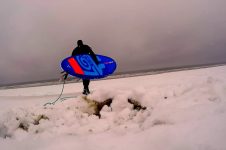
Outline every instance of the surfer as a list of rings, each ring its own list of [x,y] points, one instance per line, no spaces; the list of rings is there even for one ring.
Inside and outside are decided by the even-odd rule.
[[[91,47],[90,47],[87,45],[83,44],[83,41],[82,40],[78,40],[77,43],[77,47],[75,48],[74,49],[72,53],[72,56],[87,54],[91,56],[95,63],[98,64],[98,61],[95,54],[92,50]],[[83,81],[83,85],[84,89],[83,90],[83,94],[87,95],[90,94],[89,87],[90,79],[82,79]],[[66,79],[68,74],[64,76],[64,79]]]

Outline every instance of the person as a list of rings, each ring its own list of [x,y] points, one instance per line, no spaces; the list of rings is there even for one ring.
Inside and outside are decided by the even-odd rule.
[[[98,63],[98,62],[97,58],[95,54],[92,50],[91,47],[90,47],[87,45],[83,44],[83,41],[82,40],[78,40],[77,43],[77,47],[73,49],[75,50],[72,51],[72,56],[87,54],[91,56],[91,57],[94,61],[97,65]],[[89,86],[90,82],[90,79],[83,79],[83,85],[84,89],[83,90],[83,94],[87,95],[90,94]],[[67,75],[66,75],[64,79],[68,78],[67,77]]]

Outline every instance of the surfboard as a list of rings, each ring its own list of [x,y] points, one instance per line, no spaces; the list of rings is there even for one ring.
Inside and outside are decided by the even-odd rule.
[[[62,69],[66,72],[73,76],[84,79],[97,79],[106,77],[112,74],[116,69],[117,65],[115,60],[109,57],[101,55],[96,55],[97,58],[99,63],[97,65],[94,61],[90,55],[76,55],[78,56],[74,56],[68,57],[62,60],[61,65]]]

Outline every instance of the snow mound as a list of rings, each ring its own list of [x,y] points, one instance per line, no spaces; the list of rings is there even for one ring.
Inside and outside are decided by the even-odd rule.
[[[123,93],[121,90],[120,93],[113,96],[113,102],[111,107],[104,106],[101,112],[101,118],[91,114],[93,114],[92,106],[84,100],[82,96],[72,99],[61,102],[54,105],[50,105],[38,107],[23,107],[8,111],[3,116],[0,121],[2,125],[1,130],[1,137],[12,137],[16,138],[22,134],[28,136],[32,135],[31,134],[40,136],[51,135],[51,133],[60,134],[78,135],[83,134],[88,134],[99,133],[107,131],[112,130],[121,134],[123,133],[127,133],[128,131],[135,132],[142,130],[142,123],[150,116],[152,108],[150,109],[139,111],[133,109],[131,104],[128,103],[128,92]],[[97,99],[98,102],[108,97],[103,92],[98,91],[90,95],[89,99],[94,99],[101,97],[101,99]]]

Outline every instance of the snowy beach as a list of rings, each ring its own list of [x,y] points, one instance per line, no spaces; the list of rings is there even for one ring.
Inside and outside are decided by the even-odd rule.
[[[13,89],[6,89],[0,90],[0,150],[63,150],[81,149],[88,150],[121,150],[125,149],[134,150],[207,150],[226,150],[226,140],[226,66],[218,66],[209,68],[174,72],[159,74],[107,80],[93,81],[90,85],[91,93],[87,98],[100,102],[109,98],[113,99],[111,107],[104,106],[101,112],[101,118],[91,114],[91,106],[83,99],[81,94],[82,88],[82,83],[73,83],[65,85],[62,97],[55,105],[42,106],[46,103],[53,101],[57,98],[63,85],[55,85]],[[148,109],[142,110],[134,110],[132,104],[128,103],[128,99],[132,99],[137,101]]]

